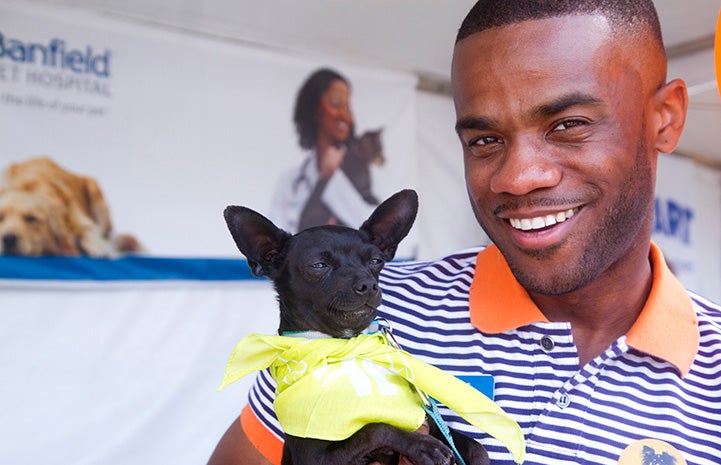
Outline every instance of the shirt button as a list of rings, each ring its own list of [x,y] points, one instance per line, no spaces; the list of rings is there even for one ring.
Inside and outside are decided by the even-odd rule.
[[[552,351],[555,346],[555,343],[553,339],[549,336],[543,336],[541,339],[540,343],[542,348],[545,352],[549,352]]]
[[[557,404],[562,410],[570,405],[570,396],[567,394],[561,394],[557,402]]]

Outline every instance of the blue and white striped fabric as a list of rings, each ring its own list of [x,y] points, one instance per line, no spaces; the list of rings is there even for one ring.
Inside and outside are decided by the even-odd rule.
[[[721,307],[691,294],[700,333],[700,347],[688,373],[682,378],[676,366],[627,346],[625,336],[616,341],[607,351],[579,370],[577,353],[569,324],[543,322],[528,324],[500,334],[482,333],[471,325],[469,310],[469,292],[479,249],[470,249],[434,262],[389,263],[382,276],[384,303],[379,315],[390,321],[395,336],[403,347],[423,361],[433,364],[455,375],[492,374],[495,382],[494,400],[520,424],[527,440],[526,465],[616,464],[625,448],[640,439],[649,438],[664,441],[677,449],[689,465],[721,464]],[[275,435],[282,436],[272,409],[274,383],[266,373],[261,373],[250,393],[249,400],[254,413]],[[500,443],[471,427],[450,411],[441,409],[449,425],[481,441],[488,450],[494,464],[514,464],[511,456]]]

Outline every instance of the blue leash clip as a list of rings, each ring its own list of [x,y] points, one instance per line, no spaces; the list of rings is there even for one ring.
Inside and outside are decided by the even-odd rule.
[[[453,452],[456,458],[456,465],[466,465],[465,462],[458,451],[455,445],[449,428],[443,419],[439,411],[438,410],[436,402],[428,398],[430,405],[423,404],[423,407],[428,415],[436,424],[447,441]]]

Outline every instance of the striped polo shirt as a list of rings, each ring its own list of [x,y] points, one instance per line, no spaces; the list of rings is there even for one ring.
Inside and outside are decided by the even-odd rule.
[[[652,243],[650,256],[653,272],[652,290],[645,306],[632,328],[600,355],[581,368],[569,323],[548,322],[513,276],[497,247],[469,249],[433,262],[396,262],[386,265],[381,278],[384,300],[378,316],[388,319],[401,346],[420,359],[458,376],[493,375],[495,401],[520,424],[527,442],[527,465],[602,464],[632,464],[717,464],[721,463],[721,307],[685,290],[668,269],[659,249]],[[249,394],[249,403],[240,418],[249,440],[273,463],[280,463],[283,436],[273,412],[274,382],[266,372],[261,372]],[[512,456],[499,442],[469,425],[451,411],[440,407],[448,425],[479,440],[487,449],[493,463],[513,465]]]

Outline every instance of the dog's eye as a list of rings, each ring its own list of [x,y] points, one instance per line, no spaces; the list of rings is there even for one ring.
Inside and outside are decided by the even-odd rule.
[[[381,265],[385,262],[382,259],[378,258],[371,258],[368,264],[374,266]]]
[[[311,265],[311,268],[316,269],[322,269],[327,267],[328,266],[326,263],[322,262],[316,262]]]
[[[24,220],[28,223],[34,223],[38,221],[38,219],[35,215],[29,214],[28,214],[24,216]]]
[[[4,219],[4,214],[0,214],[0,221],[3,221]]]

